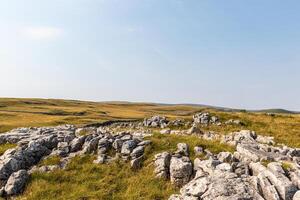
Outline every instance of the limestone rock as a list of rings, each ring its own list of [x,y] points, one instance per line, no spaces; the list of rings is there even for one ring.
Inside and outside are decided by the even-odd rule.
[[[130,155],[133,160],[138,158],[139,157],[143,155],[144,151],[144,146],[138,146],[134,149],[133,149],[132,153]]]
[[[171,159],[170,164],[170,174],[171,182],[175,185],[179,187],[180,187],[189,182],[191,176],[193,172],[193,169],[192,164],[189,158],[187,157],[177,157],[173,156]]]
[[[199,155],[203,154],[203,149],[204,148],[198,146],[194,147],[194,149],[195,155]]]
[[[217,157],[219,161],[220,160],[222,162],[228,162],[228,163],[233,161],[233,155],[229,152],[220,152]]]
[[[136,158],[132,160],[131,159],[130,165],[131,163],[131,168],[135,170],[139,169],[141,167],[143,159],[143,156],[139,156],[141,157]]]
[[[154,163],[155,167],[155,171],[156,177],[161,178],[167,179],[169,177],[169,173],[170,161],[171,157],[170,153],[166,152],[164,152],[155,155]]]
[[[9,178],[6,184],[4,189],[6,194],[9,195],[14,195],[18,194],[22,192],[28,179],[28,174],[26,170],[20,170],[18,171],[13,173]]]
[[[200,128],[196,126],[192,126],[187,132],[187,134],[192,135],[202,135],[203,133],[200,129]]]
[[[162,134],[170,134],[171,133],[171,129],[167,128],[168,129],[164,129],[159,132]]]
[[[135,148],[137,144],[135,140],[129,140],[127,141],[126,141],[122,144],[121,153],[126,155],[130,155],[130,154],[134,148]]]
[[[189,156],[189,146],[185,143],[178,143],[177,145],[177,149],[176,153],[184,156]]]
[[[300,190],[298,190],[293,197],[293,200],[300,200]]]

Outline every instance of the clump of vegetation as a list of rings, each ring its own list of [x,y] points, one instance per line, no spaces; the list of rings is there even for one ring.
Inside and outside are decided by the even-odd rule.
[[[0,155],[3,155],[5,151],[9,149],[14,148],[18,145],[15,144],[7,143],[0,145]]]
[[[91,131],[87,129],[83,129],[79,131],[78,134],[78,135],[83,136],[91,134]]]
[[[264,160],[260,162],[263,166],[267,167],[268,164],[272,162],[268,160]]]
[[[60,163],[60,159],[62,159],[58,156],[56,155],[54,156],[50,156],[43,160],[39,163],[39,166],[54,165],[58,165]]]
[[[292,167],[291,163],[287,162],[282,162],[282,168],[286,171],[290,171],[288,170],[292,169]]]

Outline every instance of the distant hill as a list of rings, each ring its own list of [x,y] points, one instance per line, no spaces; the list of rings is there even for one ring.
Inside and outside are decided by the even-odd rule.
[[[192,106],[196,107],[211,108],[221,111],[228,112],[244,112],[242,111],[253,112],[270,113],[287,114],[300,114],[300,112],[298,111],[292,111],[284,109],[278,108],[264,109],[258,110],[254,110],[238,109],[225,107],[215,106],[208,105],[202,104],[158,104],[161,105],[177,105]]]

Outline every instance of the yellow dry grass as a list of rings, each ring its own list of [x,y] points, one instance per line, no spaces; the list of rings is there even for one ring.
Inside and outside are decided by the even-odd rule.
[[[38,126],[49,126],[70,123],[68,124],[82,125],[110,120],[135,119],[142,119],[157,114],[166,116],[170,118],[182,118],[191,120],[193,114],[202,111],[207,111],[220,117],[223,122],[229,119],[239,119],[245,123],[245,126],[234,126],[230,125],[224,126],[210,126],[203,129],[226,133],[243,129],[250,129],[264,135],[274,136],[277,142],[281,142],[294,147],[300,147],[300,114],[279,114],[275,116],[268,116],[263,113],[235,112],[224,112],[213,109],[196,106],[172,105],[160,105],[149,103],[135,103],[113,102],[92,102],[69,100],[43,99],[22,99],[2,98],[0,101],[0,133],[17,127]]]

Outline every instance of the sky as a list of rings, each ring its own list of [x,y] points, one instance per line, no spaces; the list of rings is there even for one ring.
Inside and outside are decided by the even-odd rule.
[[[100,101],[120,101],[178,103],[192,103],[250,109],[281,108],[300,111],[300,0],[242,0],[86,0],[5,0],[0,3],[0,97],[22,97],[72,99]]]

